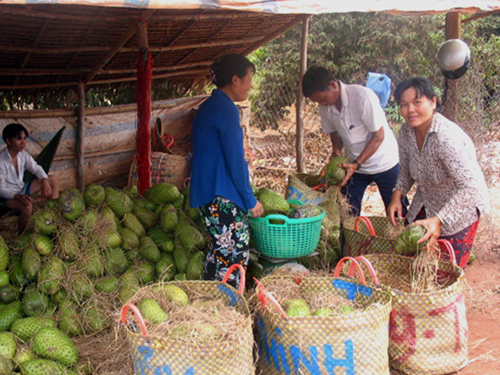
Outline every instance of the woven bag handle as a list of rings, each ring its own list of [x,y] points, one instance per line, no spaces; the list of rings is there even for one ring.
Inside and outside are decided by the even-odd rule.
[[[122,324],[127,325],[127,316],[130,309],[133,313],[139,325],[141,332],[143,336],[148,336],[148,331],[143,317],[139,310],[135,305],[131,303],[128,303],[123,306],[121,314],[121,318]]]
[[[161,138],[164,143],[165,143],[165,147],[170,151],[170,147],[174,144],[175,138],[171,135],[167,134],[161,137]]]
[[[375,285],[379,285],[379,281],[375,270],[373,266],[369,260],[363,256],[359,256],[354,259],[360,263],[364,263],[367,268],[369,272],[373,282]],[[349,269],[349,277],[354,277],[355,263],[352,262]]]
[[[240,283],[238,291],[240,295],[243,295],[245,290],[246,277],[246,273],[244,268],[242,265],[238,264],[233,264],[228,270],[221,281],[226,284],[230,276],[234,271],[234,270],[239,269],[240,273]]]
[[[288,319],[288,317],[286,313],[281,306],[277,300],[272,296],[268,290],[258,279],[254,278],[255,283],[256,281],[257,287],[257,295],[263,306],[268,306],[269,302],[270,304],[271,302],[278,311],[283,318]]]
[[[368,217],[364,216],[360,216],[356,218],[355,223],[355,231],[359,232],[359,223],[360,221],[364,223],[368,230],[370,234],[371,235],[375,237],[377,236],[373,225],[371,221]]]
[[[455,253],[453,248],[451,244],[448,240],[444,239],[438,239],[437,241],[440,246],[441,251],[446,250],[450,258],[451,263],[456,266],[457,264]]]
[[[340,277],[340,276],[342,269],[342,264],[346,261],[350,261],[352,262],[351,267],[353,267],[352,264],[356,268],[358,277],[361,283],[361,284],[366,285],[366,280],[362,269],[360,265],[356,259],[351,257],[343,257],[337,264],[334,271],[333,277],[336,278]],[[351,273],[351,269],[349,271],[349,277],[352,277]]]

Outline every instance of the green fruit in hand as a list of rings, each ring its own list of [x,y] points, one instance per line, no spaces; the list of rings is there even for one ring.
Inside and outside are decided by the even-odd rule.
[[[394,249],[397,254],[404,255],[413,255],[417,253],[424,247],[424,243],[420,244],[416,243],[425,235],[426,231],[424,227],[419,225],[409,225],[394,241]]]
[[[346,157],[342,156],[338,156],[333,158],[332,158],[326,167],[326,171],[325,176],[328,184],[333,185],[337,185],[341,183],[345,177],[346,173],[345,169],[339,166],[341,164],[345,164],[350,162]]]

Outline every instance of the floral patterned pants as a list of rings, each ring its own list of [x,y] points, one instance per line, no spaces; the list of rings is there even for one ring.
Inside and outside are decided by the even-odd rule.
[[[249,221],[247,213],[233,203],[229,200],[220,196],[216,196],[212,201],[204,206],[200,207],[200,212],[206,226],[208,238],[208,251],[205,262],[204,277],[205,280],[222,280],[230,266],[234,264],[241,264],[246,268],[249,258]],[[236,288],[239,287],[240,276],[237,270],[229,278],[228,283]]]

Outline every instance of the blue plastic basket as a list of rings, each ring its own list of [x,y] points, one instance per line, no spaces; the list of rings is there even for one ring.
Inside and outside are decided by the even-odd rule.
[[[320,237],[322,220],[325,216],[324,210],[320,215],[309,218],[288,218],[287,216],[278,214],[271,214],[265,217],[253,218],[250,219],[251,234],[257,251],[268,257],[275,258],[297,258],[309,255],[316,249]]]

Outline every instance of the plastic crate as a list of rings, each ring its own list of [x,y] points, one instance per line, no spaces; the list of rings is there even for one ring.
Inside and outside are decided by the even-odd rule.
[[[324,210],[320,215],[309,218],[288,218],[287,216],[278,214],[272,214],[262,218],[251,218],[250,221],[251,232],[256,249],[265,256],[273,258],[297,258],[309,255],[316,249],[320,237],[322,220],[325,216]]]

